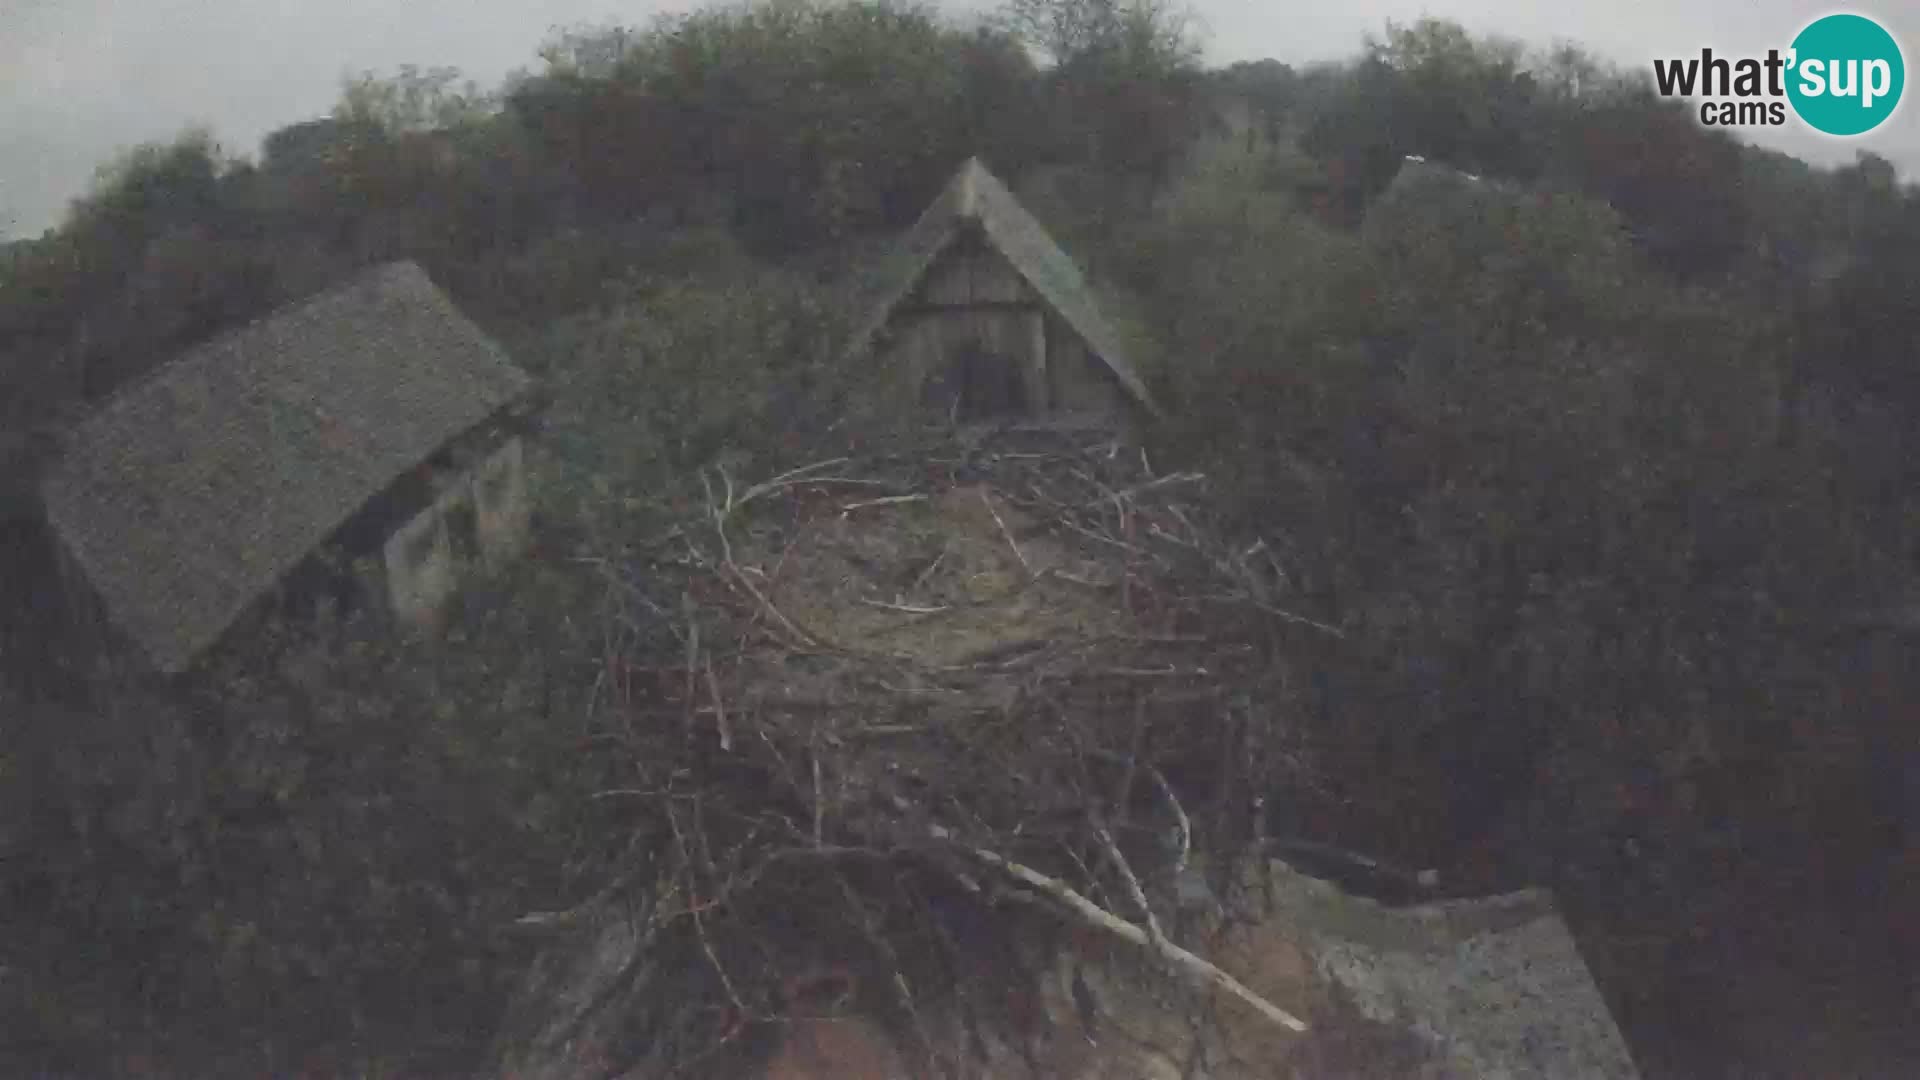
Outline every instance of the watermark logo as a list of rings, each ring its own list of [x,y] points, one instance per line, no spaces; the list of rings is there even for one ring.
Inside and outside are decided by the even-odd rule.
[[[1847,137],[1865,134],[1883,124],[1897,109],[1905,86],[1905,58],[1894,36],[1876,21],[1856,14],[1833,14],[1814,20],[1802,29],[1786,50],[1769,49],[1765,57],[1727,58],[1703,48],[1698,58],[1654,61],[1655,86],[1662,97],[1700,99],[1699,116],[1704,125],[1730,127],[1786,125],[1789,109],[1811,128],[1829,135]]]

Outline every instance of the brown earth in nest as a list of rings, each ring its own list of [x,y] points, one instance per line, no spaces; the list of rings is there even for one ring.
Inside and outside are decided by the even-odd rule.
[[[804,1019],[794,1024],[780,1049],[761,1075],[766,1080],[894,1080],[910,1076],[885,1032],[868,1020],[859,1017]]]
[[[970,484],[921,499],[852,508],[823,515],[801,528],[780,551],[744,547],[743,559],[768,575],[767,598],[796,624],[842,648],[897,657],[936,669],[966,664],[986,654],[1070,636],[1090,636],[1117,631],[1125,622],[1100,590],[1110,572],[1035,528],[1034,521],[985,484]]]

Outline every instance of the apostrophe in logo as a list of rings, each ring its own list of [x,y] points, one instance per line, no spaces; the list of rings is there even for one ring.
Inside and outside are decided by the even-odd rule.
[[[1803,29],[1793,42],[1790,63],[1794,63],[1794,77],[1789,80],[1788,95],[1797,114],[1809,125],[1829,135],[1852,136],[1872,131],[1892,115],[1903,93],[1905,72],[1902,51],[1890,33],[1873,20],[1854,14],[1837,14],[1818,19]]]
[[[1779,126],[1787,123],[1788,107],[1814,130],[1844,138],[1864,134],[1880,126],[1897,109],[1905,84],[1904,57],[1894,36],[1870,18],[1852,14],[1834,14],[1815,20],[1802,29],[1787,50],[1769,49],[1764,58],[1729,59],[1704,48],[1697,59],[1654,61],[1655,83],[1661,96],[1700,98],[1699,117],[1707,126]]]

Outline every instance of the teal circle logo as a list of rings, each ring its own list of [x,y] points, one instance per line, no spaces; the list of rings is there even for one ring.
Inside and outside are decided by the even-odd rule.
[[[1905,67],[1901,48],[1890,33],[1873,20],[1854,14],[1835,14],[1813,21],[1794,38],[1787,91],[1793,107],[1802,120],[1820,132],[1837,136],[1856,136],[1875,129],[1895,112],[1904,88]]]

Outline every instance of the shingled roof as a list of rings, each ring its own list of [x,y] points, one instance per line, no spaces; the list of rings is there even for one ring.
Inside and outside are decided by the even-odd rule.
[[[968,223],[977,223],[984,237],[1081,338],[1137,402],[1151,414],[1159,413],[1150,393],[1127,356],[1121,336],[1102,313],[1094,291],[1074,261],[978,158],[969,158],[906,235],[878,274],[861,310],[866,312],[847,350],[850,358],[866,354],[899,305],[909,298],[922,278]]]
[[[452,438],[485,420],[527,390],[528,377],[410,261],[375,267],[339,286],[195,348],[112,398],[69,433],[61,457],[42,482],[47,518],[105,603],[109,616],[133,638],[161,671],[180,671],[221,635],[240,613],[373,497]]]
[[[1450,1075],[1490,1077],[1581,1077],[1596,1080],[1634,1080],[1638,1075],[1629,1048],[1551,894],[1540,889],[1393,908],[1356,896],[1274,860],[1267,867],[1269,879],[1256,885],[1268,917],[1300,946],[1321,973],[1342,987],[1361,1012],[1382,1023],[1408,1028],[1440,1053]]]

